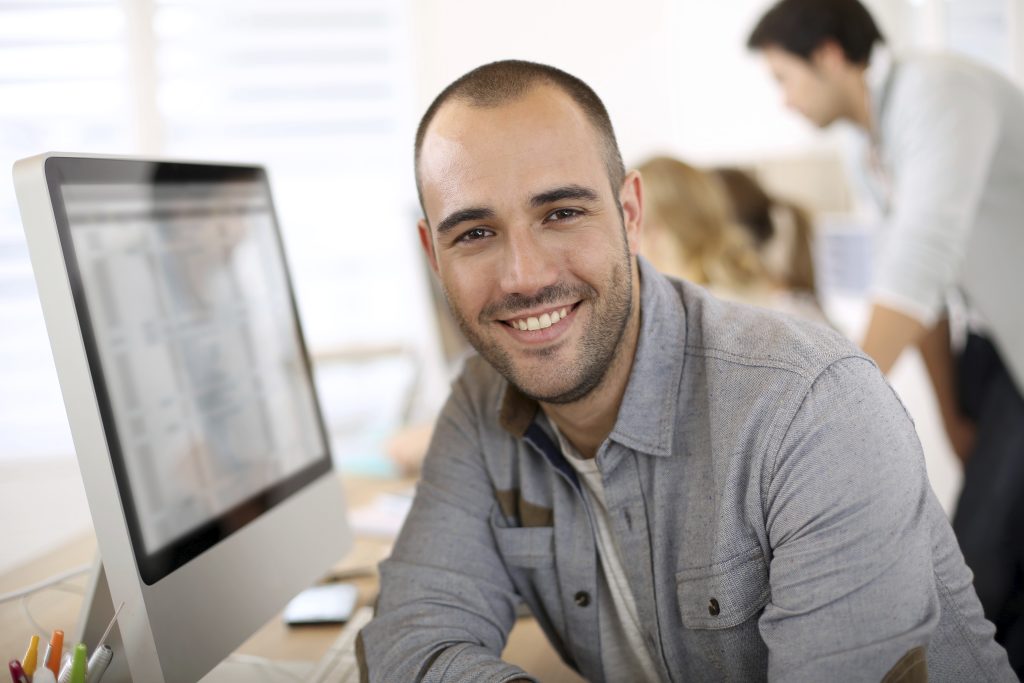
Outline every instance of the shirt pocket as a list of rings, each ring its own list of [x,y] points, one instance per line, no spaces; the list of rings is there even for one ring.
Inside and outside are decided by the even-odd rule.
[[[498,550],[506,563],[517,567],[530,568],[542,568],[554,566],[554,527],[505,527],[505,521],[499,510],[495,509],[491,514],[490,523]]]
[[[757,614],[767,603],[770,597],[770,589],[768,579],[768,568],[760,548],[754,548],[733,558],[713,565],[684,569],[676,573],[677,592],[681,621],[686,628],[711,630],[728,629],[741,624]]]

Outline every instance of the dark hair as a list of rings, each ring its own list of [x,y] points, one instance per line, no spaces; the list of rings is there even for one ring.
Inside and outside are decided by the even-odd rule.
[[[816,49],[829,40],[835,41],[841,48],[849,62],[867,66],[872,48],[876,42],[884,42],[884,38],[867,9],[857,0],[780,0],[759,21],[748,38],[747,47],[754,50],[775,46],[807,60]]]
[[[813,230],[811,220],[805,209],[793,203],[771,196],[752,175],[740,169],[727,167],[714,170],[729,198],[734,220],[749,233],[759,251],[777,236],[777,220],[780,209],[793,226],[786,261],[785,284],[788,289],[808,294],[817,301],[817,293],[812,244]]]
[[[625,178],[625,170],[612,125],[606,109],[597,94],[582,80],[552,66],[520,60],[505,60],[491,63],[475,68],[446,87],[434,100],[423,115],[416,132],[414,154],[416,184],[421,206],[423,202],[419,171],[419,163],[422,144],[430,124],[442,106],[450,100],[458,100],[480,108],[494,108],[523,97],[533,88],[543,84],[552,85],[567,94],[581,109],[596,130],[603,144],[603,153],[613,192],[617,191]]]

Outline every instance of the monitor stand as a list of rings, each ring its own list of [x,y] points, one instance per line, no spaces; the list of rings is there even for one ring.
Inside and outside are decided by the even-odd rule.
[[[85,642],[91,655],[114,615],[115,609],[101,558],[97,552],[88,581],[73,643]],[[313,662],[288,662],[267,660],[261,664],[256,657],[247,657],[244,661],[232,662],[229,657],[201,679],[201,683],[251,683],[254,679],[270,683],[293,683],[297,680],[304,680],[315,666]],[[107,637],[106,643],[114,653],[111,662],[100,683],[132,683],[131,677],[124,651],[119,624],[115,624]]]
[[[88,645],[90,657],[114,615],[115,611],[104,568],[98,552],[93,563],[86,589],[73,643],[83,642]],[[124,651],[119,624],[115,624],[107,637],[106,643],[113,652],[113,657],[109,666],[102,678],[102,683],[131,683],[131,678]]]

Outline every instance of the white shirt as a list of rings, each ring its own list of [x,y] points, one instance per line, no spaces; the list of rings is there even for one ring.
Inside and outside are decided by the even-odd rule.
[[[874,51],[868,77],[876,126],[877,175],[887,181],[888,188],[877,194],[887,210],[885,242],[875,269],[874,300],[929,325],[938,320],[950,289],[959,288],[988,325],[988,330],[1019,389],[1024,390],[1024,92],[1004,76],[966,59],[950,55],[918,55],[892,61],[883,50]]]

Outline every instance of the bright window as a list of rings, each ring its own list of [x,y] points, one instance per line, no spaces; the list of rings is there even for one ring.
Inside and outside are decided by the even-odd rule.
[[[342,449],[366,449],[366,427],[381,434],[438,400],[416,388],[443,386],[434,318],[415,234],[416,208],[411,176],[412,92],[406,0],[254,0],[249,2],[166,0],[98,1],[9,3],[0,8],[0,153],[10,161],[49,150],[144,154],[176,158],[255,162],[268,166],[309,346],[315,357],[325,361],[319,378],[329,421],[340,432],[363,430],[359,439],[342,442]],[[0,433],[0,457],[70,455],[72,448],[10,180],[0,183]]]

